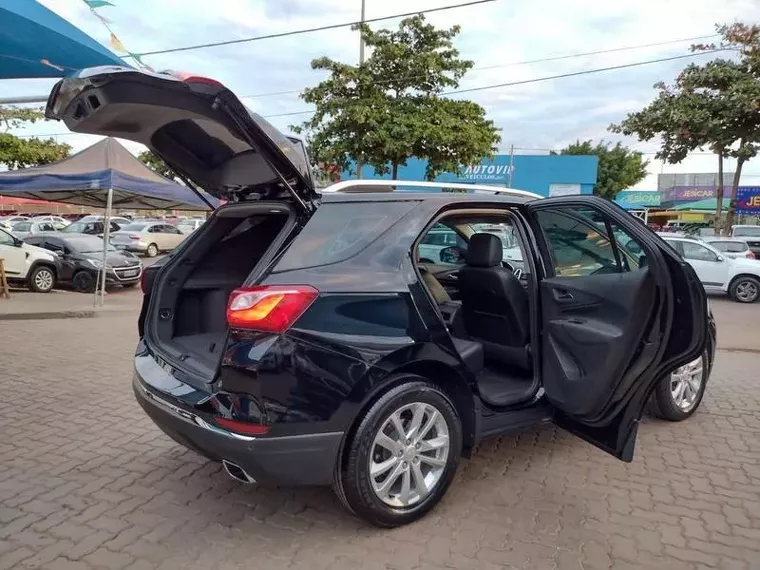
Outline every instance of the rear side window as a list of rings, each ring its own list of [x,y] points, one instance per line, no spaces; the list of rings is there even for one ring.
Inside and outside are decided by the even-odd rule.
[[[737,253],[745,252],[750,248],[746,242],[734,241],[717,241],[715,242],[711,242],[710,245],[722,252]]]
[[[342,261],[358,254],[418,203],[413,201],[379,203],[361,202],[322,204],[307,225],[287,251],[277,266],[277,271],[285,271],[334,263]]]

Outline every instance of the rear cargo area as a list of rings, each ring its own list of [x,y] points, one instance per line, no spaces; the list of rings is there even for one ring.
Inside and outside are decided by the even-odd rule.
[[[208,382],[212,381],[218,367],[227,334],[226,307],[230,293],[249,279],[254,273],[263,271],[294,226],[294,216],[287,206],[258,203],[228,206],[216,213],[167,266],[160,278],[153,293],[157,298],[148,317],[148,329],[152,341],[163,355],[202,376]]]

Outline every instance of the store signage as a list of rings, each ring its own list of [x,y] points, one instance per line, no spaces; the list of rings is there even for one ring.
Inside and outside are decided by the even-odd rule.
[[[760,215],[760,187],[739,187],[737,191],[736,210],[738,213]]]
[[[645,208],[652,207],[656,207],[660,206],[660,194],[655,191],[621,191],[615,198],[615,202],[627,209]]]
[[[514,167],[509,165],[480,164],[466,166],[462,177],[471,180],[479,180],[483,181],[488,180],[494,181],[495,180],[502,181],[510,174],[514,172]]]

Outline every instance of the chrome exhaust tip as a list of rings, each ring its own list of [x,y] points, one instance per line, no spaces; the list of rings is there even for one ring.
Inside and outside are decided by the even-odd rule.
[[[232,478],[238,481],[243,483],[250,484],[256,483],[255,479],[249,475],[246,471],[236,464],[233,463],[226,460],[222,460],[223,467],[228,475]]]

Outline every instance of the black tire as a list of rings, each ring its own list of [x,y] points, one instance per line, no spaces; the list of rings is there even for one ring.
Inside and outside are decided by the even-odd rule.
[[[664,420],[676,422],[685,420],[691,416],[698,410],[704,395],[710,372],[708,355],[706,353],[701,356],[702,376],[702,380],[696,399],[691,407],[687,410],[683,410],[675,403],[671,389],[671,381],[672,373],[661,380],[656,387],[650,405],[650,411],[654,416]]]
[[[146,250],[146,256],[151,258],[157,256],[159,252],[159,250],[156,244],[154,243],[150,243],[152,244],[149,244]]]
[[[76,292],[89,293],[94,291],[96,280],[90,272],[85,270],[81,270],[75,274],[72,279],[72,287]]]
[[[732,281],[729,288],[729,295],[734,301],[742,303],[753,303],[760,299],[760,280],[751,276],[739,276]]]
[[[48,293],[54,288],[56,280],[55,271],[47,266],[41,265],[34,268],[30,274],[28,280],[29,289],[34,292],[43,293]]]
[[[421,518],[437,504],[446,492],[456,473],[461,455],[462,443],[462,431],[461,422],[451,401],[445,393],[422,377],[407,374],[403,379],[404,383],[391,389],[380,397],[360,420],[362,420],[351,440],[346,442],[343,457],[337,469],[334,486],[339,499],[354,515],[378,527],[390,528],[410,523]],[[421,403],[434,408],[442,417],[446,424],[449,447],[447,457],[433,489],[415,503],[408,506],[392,506],[383,501],[374,491],[370,474],[370,455],[373,451],[373,444],[376,435],[393,413],[407,404]],[[415,459],[418,464],[426,463]]]

